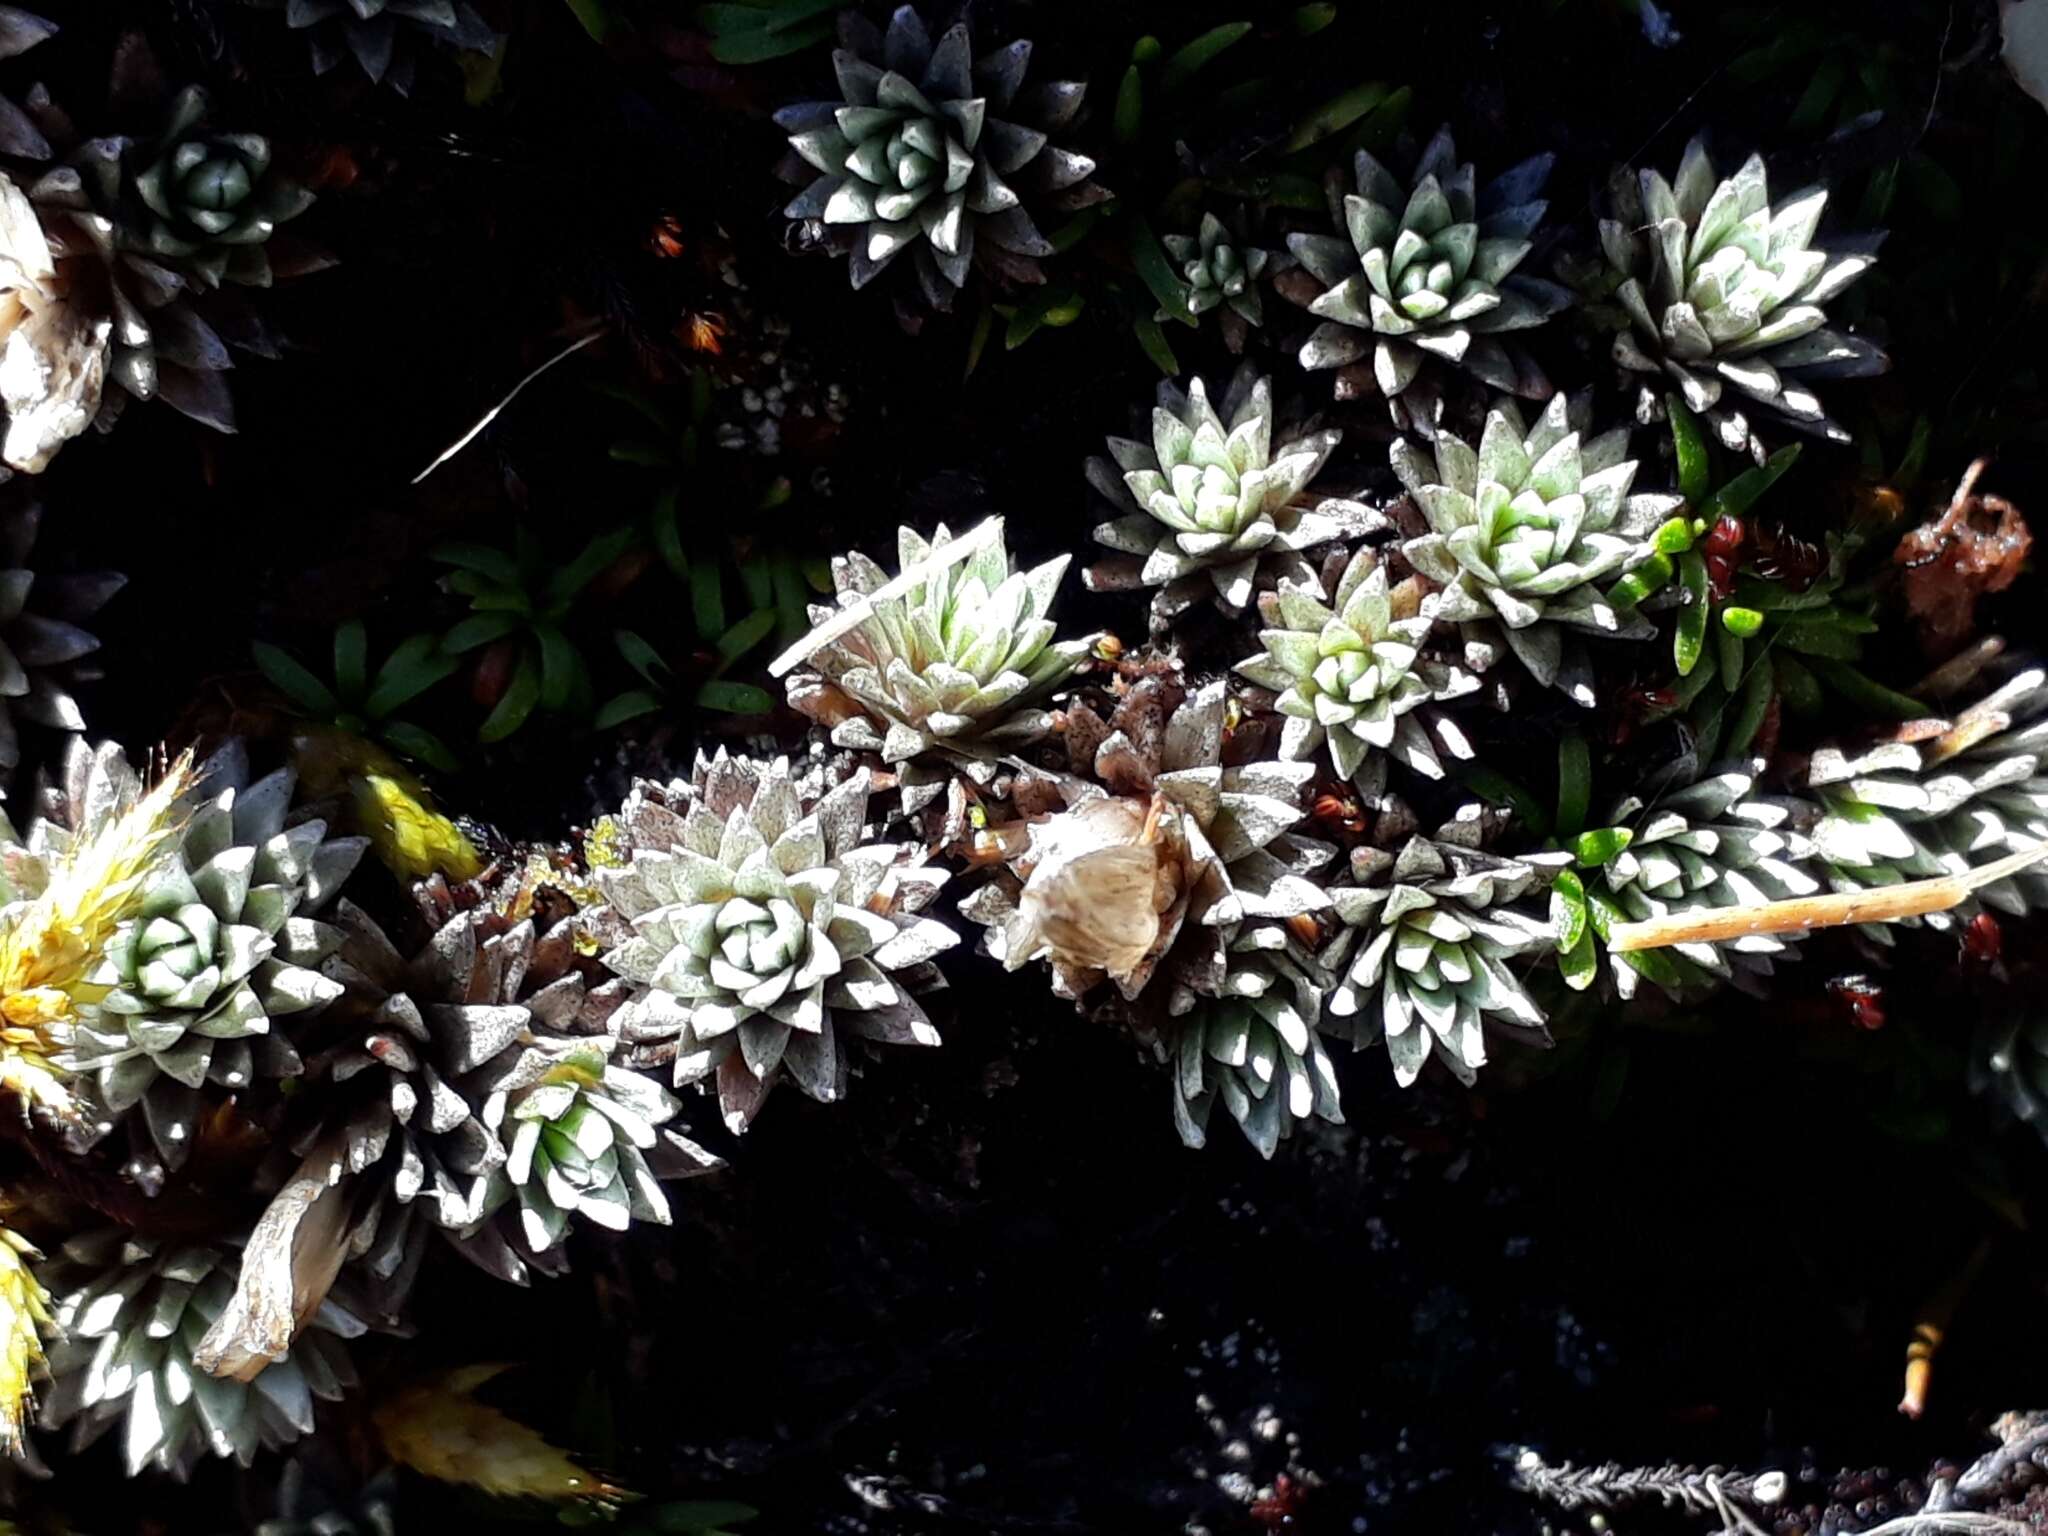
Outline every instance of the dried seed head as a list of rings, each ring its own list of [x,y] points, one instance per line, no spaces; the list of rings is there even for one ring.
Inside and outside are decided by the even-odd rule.
[[[1086,802],[1046,823],[1033,837],[1038,856],[1022,891],[1005,962],[1012,970],[1043,954],[1062,967],[1106,971],[1112,979],[1127,977],[1143,963],[1159,939],[1161,918],[1179,895],[1181,864],[1176,812],[1157,799],[1102,798]]]

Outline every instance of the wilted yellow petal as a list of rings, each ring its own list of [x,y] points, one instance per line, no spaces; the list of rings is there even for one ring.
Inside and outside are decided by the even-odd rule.
[[[0,1449],[13,1453],[21,1444],[31,1403],[34,1379],[45,1370],[42,1331],[52,1325],[47,1296],[26,1263],[40,1254],[15,1232],[0,1226]]]
[[[496,1496],[609,1501],[627,1496],[627,1491],[592,1474],[528,1426],[473,1397],[475,1389],[510,1367],[493,1364],[465,1367],[397,1391],[372,1410],[372,1423],[385,1452],[396,1462],[437,1480],[466,1484]]]

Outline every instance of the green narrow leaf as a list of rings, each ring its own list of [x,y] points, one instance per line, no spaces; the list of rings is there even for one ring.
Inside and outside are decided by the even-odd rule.
[[[657,712],[663,703],[659,696],[646,690],[629,690],[607,701],[597,710],[593,719],[594,730],[609,731],[631,720]]]
[[[1161,75],[1161,93],[1169,96],[1184,88],[1196,73],[1245,36],[1252,30],[1252,22],[1240,21],[1220,25],[1188,42],[1169,57]]]
[[[1801,451],[1800,445],[1792,444],[1773,453],[1764,465],[1753,467],[1736,476],[1713,494],[1698,511],[1709,528],[1722,516],[1741,517],[1797,460]]]
[[[444,649],[433,634],[421,633],[409,637],[397,646],[379,669],[363,706],[366,714],[374,721],[390,714],[452,674],[460,664],[457,657]]]
[[[758,646],[775,628],[779,613],[773,608],[759,608],[733,625],[719,637],[715,644],[721,670]]]
[[[1042,315],[1032,306],[1028,305],[1004,306],[1009,309],[1004,337],[1004,346],[1006,351],[1014,350],[1025,343],[1043,324]]]
[[[1748,652],[1743,638],[1733,629],[1726,625],[1715,630],[1713,656],[1717,664],[1717,675],[1724,691],[1732,693],[1739,687],[1746,673]]]
[[[607,454],[613,461],[641,468],[673,468],[677,462],[673,451],[660,444],[642,441],[620,441],[611,445]]]
[[[1539,802],[1524,786],[1489,768],[1475,764],[1460,764],[1452,769],[1460,784],[1489,803],[1508,807],[1532,837],[1540,839],[1549,833],[1548,817]]]
[[[1042,327],[1061,328],[1072,323],[1082,311],[1086,300],[1074,289],[1062,286],[1040,288],[1013,310],[1005,335],[1006,350],[1013,349]]]
[[[626,524],[591,539],[569,564],[557,570],[549,580],[547,589],[550,606],[556,608],[566,605],[590,582],[619,559],[639,541],[639,530],[631,524]]]
[[[1856,633],[1840,625],[1820,620],[1786,620],[1775,632],[1779,644],[1805,656],[1845,663],[1857,660],[1861,650],[1860,638]]]
[[[1684,554],[1678,562],[1680,583],[1687,596],[1687,603],[1679,612],[1674,640],[1674,659],[1680,676],[1688,676],[1698,663],[1709,616],[1709,574],[1702,554],[1695,550]]]
[[[1180,371],[1180,365],[1162,328],[1151,316],[1140,314],[1133,319],[1133,333],[1139,345],[1153,364],[1168,378],[1176,377]]]
[[[750,608],[759,608],[772,604],[775,579],[775,567],[778,557],[758,553],[739,563],[741,582],[749,601]]]
[[[1903,172],[1906,186],[1928,216],[1940,223],[1955,223],[1963,216],[1963,193],[1955,178],[1941,164],[1925,153],[1915,152],[1905,158]]]
[[[690,574],[690,583],[693,620],[698,638],[708,644],[724,631],[726,624],[721,574],[716,560],[704,559],[694,565]]]
[[[1735,711],[1729,724],[1724,744],[1727,756],[1740,757],[1747,753],[1767,713],[1772,695],[1772,668],[1760,662],[1750,667],[1735,705]]]
[[[1340,141],[1344,157],[1348,158],[1361,148],[1381,153],[1401,130],[1413,101],[1413,88],[1404,85],[1389,94],[1385,100],[1354,125]]]
[[[1671,556],[1661,553],[1653,553],[1633,570],[1619,578],[1608,590],[1607,599],[1617,609],[1630,610],[1669,583],[1676,569]]]
[[[1597,980],[1598,965],[1596,940],[1589,927],[1582,930],[1576,942],[1558,955],[1559,971],[1567,986],[1575,991],[1585,991]]]
[[[1291,19],[1296,35],[1305,38],[1316,34],[1334,22],[1338,13],[1338,7],[1332,3],[1313,3],[1299,6]]]
[[[477,732],[479,741],[490,744],[502,741],[517,731],[529,717],[539,699],[541,686],[540,663],[534,650],[528,647],[522,653],[504,693]]]
[[[603,44],[617,25],[616,19],[602,0],[565,0],[569,10],[593,41]]]
[[[1891,478],[1900,491],[1909,492],[1916,488],[1924,471],[1933,435],[1932,421],[1925,413],[1916,416],[1907,448]]]
[[[1709,762],[1718,760],[1720,743],[1727,719],[1727,701],[1723,700],[1693,717],[1694,736],[1693,749],[1698,761]]]
[[[560,712],[569,704],[575,684],[579,659],[575,646],[561,630],[553,625],[536,626],[535,634],[539,644],[541,667],[540,707],[550,712]]]
[[[659,494],[650,518],[650,531],[655,549],[669,571],[679,580],[688,579],[690,566],[681,542],[679,522],[679,490],[672,486]]]
[[[1652,536],[1653,547],[1657,553],[1671,557],[1682,555],[1692,549],[1697,537],[1692,518],[1677,515],[1656,528]]]
[[[615,646],[622,658],[650,687],[658,690],[663,687],[662,676],[671,670],[655,648],[636,632],[624,629],[614,631]]]
[[[1114,141],[1120,146],[1127,147],[1135,143],[1140,135],[1143,113],[1143,85],[1141,75],[1136,63],[1127,67],[1120,81],[1114,106],[1112,129]]]
[[[340,711],[340,704],[328,686],[281,648],[265,642],[257,642],[251,645],[255,663],[264,676],[296,705],[314,716],[330,717]]]
[[[695,703],[701,707],[725,713],[749,715],[766,713],[774,709],[774,700],[765,690],[757,686],[724,679],[714,679],[701,684],[694,697]]]
[[[809,630],[811,625],[808,609],[806,585],[801,569],[794,560],[785,557],[776,564],[774,571],[774,602],[778,618],[778,631],[786,641],[793,641]]]
[[[1720,617],[1723,628],[1730,634],[1743,639],[1753,637],[1761,630],[1764,620],[1764,614],[1756,609],[1739,606],[1728,606],[1721,610]]]
[[[713,34],[710,53],[717,62],[735,65],[755,64],[786,56],[825,42],[833,35],[835,28],[830,16],[825,16],[785,27],[759,23],[722,32],[707,27]],[[737,6],[707,7],[702,10],[740,10]]]
[[[520,627],[520,616],[505,612],[488,612],[473,615],[450,628],[442,638],[441,647],[446,654],[459,655],[499,639]]]
[[[515,557],[503,550],[471,542],[452,541],[440,545],[430,552],[429,559],[478,574],[494,584],[514,587],[522,585],[521,573]]]
[[[1554,948],[1561,954],[1578,946],[1586,934],[1588,923],[1585,888],[1577,872],[1566,868],[1558,872],[1551,889],[1549,906],[1552,924],[1558,930]]]
[[[1708,443],[1697,418],[1676,393],[1666,396],[1667,413],[1673,437],[1680,491],[1690,508],[1698,509],[1707,497],[1711,486],[1711,468]]]
[[[1609,827],[1586,831],[1570,841],[1571,851],[1582,868],[1597,868],[1603,866],[1628,847],[1633,837],[1632,831],[1622,827]]]
[[[438,772],[453,774],[460,772],[461,762],[438,736],[418,726],[405,722],[391,722],[383,727],[379,734],[384,744],[401,756],[424,764]]]
[[[1134,268],[1168,318],[1191,327],[1198,325],[1197,319],[1188,308],[1186,288],[1170,261],[1163,247],[1143,215],[1134,210],[1125,217],[1129,229],[1128,242]]]
[[[1846,59],[1840,53],[1831,53],[1822,59],[1787,121],[1787,128],[1796,135],[1811,134],[1820,128],[1841,89],[1847,70]]]
[[[1807,666],[1788,654],[1779,652],[1772,655],[1771,664],[1777,689],[1786,710],[1799,715],[1809,715],[1818,711],[1823,703],[1823,691],[1818,680]]]
[[[1933,713],[1924,702],[1885,687],[1843,661],[1819,655],[1808,655],[1807,664],[1822,683],[1859,709],[1886,719],[1904,720],[1924,718]]]
[[[1299,121],[1282,147],[1283,154],[1297,152],[1357,122],[1388,99],[1388,88],[1380,82],[1365,82],[1325,102]]]
[[[1084,209],[1045,236],[1056,254],[1066,252],[1082,241],[1102,219],[1105,204],[1096,204]]]
[[[1073,323],[1085,309],[1085,295],[1071,288],[1056,290],[1047,294],[1044,312],[1044,324],[1054,328],[1063,328]]]
[[[1591,758],[1590,749],[1583,734],[1573,729],[1560,736],[1558,751],[1558,797],[1554,831],[1561,838],[1574,837],[1583,829],[1591,798]]]
[[[594,381],[582,387],[599,396],[616,401],[627,406],[653,426],[663,438],[672,437],[677,429],[677,422],[671,418],[654,396],[644,390],[610,381]]]
[[[1860,228],[1871,228],[1883,225],[1887,220],[1896,197],[1901,174],[1901,161],[1893,160],[1873,171],[1866,185],[1855,222],[1849,227]]]
[[[1676,990],[1685,986],[1691,978],[1671,954],[1658,950],[1640,950],[1618,953],[1614,957],[1658,985]],[[1587,892],[1589,919],[1594,932],[1604,941],[1610,939],[1613,925],[1629,921],[1628,915],[1595,889]]]
[[[333,638],[335,693],[340,698],[354,701],[361,699],[367,687],[367,635],[365,626],[360,619],[352,619],[336,627]]]
[[[980,361],[992,331],[996,316],[993,306],[984,306],[978,314],[971,334],[963,376],[963,380],[972,375]]]
[[[1669,687],[1674,701],[1672,709],[1655,711],[1647,717],[1654,720],[1665,718],[1668,714],[1686,709],[1718,676],[1719,670],[1715,662],[1714,653],[1710,651],[1692,675],[1675,678]]]

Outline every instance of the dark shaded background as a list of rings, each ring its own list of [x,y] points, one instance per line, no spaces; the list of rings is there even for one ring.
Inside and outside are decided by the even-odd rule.
[[[577,1275],[528,1294],[484,1286],[454,1260],[422,1282],[420,1339],[370,1371],[494,1357],[533,1361],[509,1388],[524,1413],[587,1446],[616,1424],[609,1464],[636,1489],[749,1499],[769,1532],[1256,1530],[1229,1476],[1319,1481],[1293,1517],[1302,1531],[1535,1530],[1540,1513],[1507,1489],[1507,1447],[1528,1441],[1550,1456],[1814,1468],[1794,1502],[1840,1506],[1827,1530],[1876,1523],[1938,1456],[1972,1457],[1988,1416],[2036,1397],[2046,1355],[2040,1245],[1996,1212],[2041,1190],[2042,1149],[1994,1135],[1958,1083],[1969,1015],[2010,999],[1937,940],[1907,946],[1879,1033],[1856,1032],[1826,998],[1827,979],[1867,962],[1823,939],[1774,1000],[1624,1029],[1583,1000],[1558,1021],[1563,1051],[1496,1065],[1478,1093],[1394,1089],[1376,1052],[1344,1065],[1348,1125],[1299,1136],[1266,1166],[1223,1123],[1200,1155],[1174,1141],[1163,1083],[1126,1043],[961,953],[941,1052],[896,1055],[833,1111],[785,1094],[737,1149],[691,1108],[733,1171],[679,1189],[674,1229],[579,1240]],[[734,75],[709,67],[673,23],[595,46],[557,0],[492,7],[512,39],[498,96],[469,108],[445,64],[405,101],[336,78],[311,87],[275,19],[206,0],[44,2],[69,31],[7,74],[86,89],[117,32],[135,26],[325,184],[301,226],[342,264],[274,297],[296,355],[238,372],[239,437],[204,439],[167,411],[138,411],[109,442],[74,444],[46,480],[45,562],[118,563],[133,579],[101,624],[111,676],[86,699],[95,727],[135,748],[264,710],[247,647],[265,637],[316,657],[336,620],[366,616],[378,648],[460,615],[423,552],[449,534],[504,543],[521,520],[564,556],[644,506],[647,480],[605,457],[620,418],[588,386],[681,367],[668,333],[684,310],[735,314],[723,375],[756,367],[765,316],[789,322],[774,348],[847,392],[843,426],[796,434],[780,459],[712,454],[684,504],[696,531],[764,537],[748,508],[778,473],[795,491],[771,537],[816,555],[853,543],[888,556],[895,526],[1004,511],[1020,559],[1084,548],[1093,521],[1080,460],[1142,417],[1155,374],[1108,303],[1008,354],[998,337],[963,386],[970,313],[905,337],[880,294],[848,295],[840,266],[786,251],[770,107],[823,88],[823,53]],[[2013,166],[2041,165],[2048,120],[2002,76],[1987,6],[1902,1],[1756,9],[1672,6],[1682,41],[1654,49],[1622,3],[1348,5],[1338,44],[1312,52],[1295,108],[1369,74],[1415,88],[1414,129],[1449,118],[1481,171],[1554,146],[1553,215],[1578,225],[1612,162],[1674,164],[1689,134],[1710,125],[1725,160],[1762,147],[1781,189],[1825,173],[1851,207],[1875,169],[1906,158],[1884,263],[1854,296],[1865,324],[1890,338],[1896,372],[1874,387],[1835,386],[1886,472],[1923,412],[1936,430],[1914,515],[1936,507],[1972,453],[1998,450],[1994,488],[2036,507],[2043,478],[2040,194],[2014,195]],[[563,839],[646,769],[735,724],[690,716],[614,739],[537,727],[440,787],[447,805],[516,838]],[[980,36],[1035,35],[1038,66],[1092,77],[1098,117],[1136,34],[1178,38],[1252,8],[1111,0],[983,7]],[[104,1451],[59,1483],[82,1529],[200,1529],[248,1491],[210,1464],[187,1496],[111,1483]],[[1760,78],[1732,63],[1815,17],[1851,74],[1884,70],[1894,109],[1840,136],[1786,120],[1831,53],[1793,54]],[[1939,1359],[1929,1417],[1909,1424],[1892,1410],[1915,1312],[1988,1233],[1997,1247]],[[410,478],[588,315],[623,335],[556,371],[419,490]],[[1857,454],[1813,453],[1777,494],[1781,513],[1813,537],[1858,493]],[[590,602],[578,619],[596,662],[616,622],[686,646],[659,572]],[[1338,415],[1350,432],[1331,479],[1385,489],[1384,431],[1372,402]],[[1497,727],[1502,760],[1549,754],[1554,719],[1540,702]],[[415,717],[462,742],[482,716],[456,686]],[[1924,666],[1907,630],[1883,633],[1871,670],[1901,684]],[[1139,636],[1134,607],[1073,592],[1066,616]],[[2033,579],[1986,617],[2038,637]],[[405,1528],[431,1529],[451,1496],[409,1486]],[[2023,987],[2039,950],[2039,924],[2006,934]],[[671,217],[687,254],[663,260],[646,240]],[[1613,765],[1608,793],[1668,740]],[[1105,182],[1152,173],[1105,156]],[[716,258],[747,284],[742,319]],[[1227,364],[1175,338],[1191,367]],[[1580,376],[1560,335],[1552,372]],[[1300,318],[1268,301],[1283,342]],[[1881,1473],[1835,1488],[1839,1466]]]

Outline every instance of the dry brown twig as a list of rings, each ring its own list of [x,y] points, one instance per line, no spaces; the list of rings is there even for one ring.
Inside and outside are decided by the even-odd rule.
[[[1750,935],[1802,932],[1817,928],[1892,921],[1948,910],[1962,903],[1974,890],[2008,878],[2048,857],[2048,840],[1961,874],[1912,881],[1878,889],[1790,899],[1746,906],[1676,914],[1644,921],[1614,924],[1608,941],[1610,950],[1624,952],[1666,947],[1677,944],[1722,942]]]

